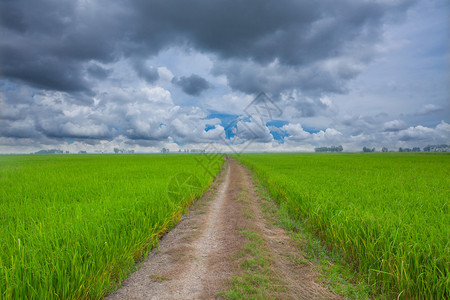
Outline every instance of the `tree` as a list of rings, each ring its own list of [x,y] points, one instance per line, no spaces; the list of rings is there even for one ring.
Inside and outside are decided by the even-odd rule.
[[[388,152],[388,148],[386,147],[382,147],[382,152]]]
[[[324,147],[317,147],[315,148],[315,152],[342,152],[343,150],[342,144],[338,146]]]

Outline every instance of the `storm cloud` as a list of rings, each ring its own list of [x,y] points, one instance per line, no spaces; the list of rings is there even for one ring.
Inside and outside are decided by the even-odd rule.
[[[121,1],[98,1],[94,2],[76,1],[3,1],[1,5],[2,41],[0,46],[2,73],[4,77],[23,81],[38,88],[65,91],[84,91],[92,89],[85,77],[85,70],[91,68],[85,64],[91,61],[111,62],[122,57],[149,57],[168,47],[182,45],[213,54],[219,58],[214,72],[226,75],[232,88],[251,93],[257,92],[269,81],[276,92],[296,86],[306,90],[339,92],[346,80],[353,78],[361,71],[361,67],[373,59],[376,44],[382,32],[383,21],[401,18],[412,1],[363,2],[359,1],[318,1],[313,4],[308,1],[286,0],[281,1],[267,0],[262,3],[258,0],[240,1],[235,0],[201,1],[134,1],[127,6]],[[136,69],[140,76],[151,82],[158,78],[154,70],[138,63]],[[283,80],[277,77],[287,72],[288,76]]]
[[[86,143],[112,147],[118,143],[143,147],[156,147],[217,142],[225,125],[222,120],[209,118],[210,112],[244,115],[243,109],[257,93],[264,90],[283,110],[284,129],[277,128],[286,139],[275,140],[269,127],[259,127],[258,143],[281,143],[330,143],[346,137],[349,144],[356,145],[359,136],[362,143],[375,136],[393,144],[422,138],[427,131],[448,122],[448,106],[444,102],[442,70],[428,76],[437,78],[437,86],[421,88],[423,95],[431,96],[424,100],[415,100],[414,111],[402,111],[399,106],[395,114],[375,115],[369,111],[375,101],[360,101],[354,93],[351,100],[340,99],[355,90],[361,95],[378,93],[367,88],[361,92],[353,83],[395,49],[408,46],[408,41],[393,41],[391,29],[404,24],[411,12],[440,12],[449,7],[444,1],[437,0],[430,4],[425,1],[365,1],[249,0],[179,1],[139,0],[125,3],[117,0],[83,1],[60,1],[2,0],[0,4],[0,128],[1,143],[10,146],[16,141],[18,145],[50,145]],[[438,54],[429,54],[420,61],[442,62],[446,50],[440,37],[430,47],[441,50]],[[408,88],[396,77],[396,82],[387,86],[397,93]],[[243,119],[234,129],[253,128],[251,122]],[[429,32],[436,32],[441,23],[430,23]],[[448,140],[441,130],[436,140]],[[443,19],[430,17],[427,22]],[[420,69],[431,69],[418,63]],[[409,82],[424,82],[415,78]]]
[[[190,75],[192,76],[187,77],[183,76],[179,78],[175,77],[172,79],[172,83],[182,88],[183,91],[187,94],[193,96],[198,96],[204,91],[212,87],[211,86],[211,85],[208,81],[201,77],[195,74]]]

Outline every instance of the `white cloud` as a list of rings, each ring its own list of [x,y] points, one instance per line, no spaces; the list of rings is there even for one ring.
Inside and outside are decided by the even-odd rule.
[[[384,123],[383,128],[384,131],[398,131],[406,128],[407,126],[405,122],[400,120],[393,120]]]
[[[397,137],[400,141],[418,142],[427,141],[430,143],[446,143],[450,142],[450,125],[443,121],[434,128],[430,128],[419,125],[414,127],[410,127],[404,130],[398,132]]]
[[[444,107],[433,104],[425,104],[418,112],[418,114],[424,115],[438,111],[444,109],[442,108]]]
[[[290,123],[290,124],[285,125],[280,129],[285,130],[288,135],[290,136],[285,139],[289,141],[298,142],[308,140],[311,136],[312,135],[308,132],[304,131],[301,125],[302,124],[295,124]]]
[[[165,81],[166,83],[170,83],[174,76],[172,72],[166,67],[159,67],[158,70],[159,77],[161,81]]]

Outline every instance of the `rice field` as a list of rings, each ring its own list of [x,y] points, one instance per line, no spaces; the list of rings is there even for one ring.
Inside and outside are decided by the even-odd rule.
[[[239,157],[240,161],[255,171],[278,203],[286,208],[292,218],[305,220],[309,229],[320,236],[328,245],[339,250],[358,271],[366,275],[375,290],[401,298],[430,299],[447,299],[450,295],[450,249],[449,245],[450,229],[449,203],[450,199],[450,154],[428,154],[372,153],[370,154],[244,154]]]
[[[215,174],[219,172],[223,158],[219,158],[216,164],[209,164],[205,161],[203,165],[209,165],[208,174],[198,162],[208,158],[201,155],[172,155],[41,155],[0,156],[0,299],[98,299],[115,287],[132,269],[137,261],[147,254],[153,245],[157,245],[159,236],[178,222],[184,210],[209,187]]]
[[[153,155],[34,155],[0,156],[0,299],[100,299],[119,284],[158,241],[159,237],[175,225],[187,207],[207,189],[220,169],[222,157],[211,165],[206,156],[187,154]],[[449,246],[450,226],[449,202],[450,198],[450,154],[377,153],[361,154],[317,154],[243,154],[238,157],[240,161],[251,168],[265,185],[276,201],[288,211],[291,218],[305,220],[309,230],[321,237],[326,244],[338,250],[357,271],[366,275],[375,292],[386,294],[401,298],[436,299],[450,298],[450,250]],[[203,168],[208,165],[208,172]]]

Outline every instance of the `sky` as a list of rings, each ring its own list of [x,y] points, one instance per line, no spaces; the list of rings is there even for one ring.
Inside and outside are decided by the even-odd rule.
[[[314,151],[315,147],[343,145],[344,151],[361,151],[362,147],[397,149],[401,147],[424,147],[430,144],[450,144],[450,3],[446,0],[316,0],[137,0],[133,1],[115,0],[0,0],[0,153],[29,153],[44,149],[60,149],[66,151],[111,152],[116,148],[146,152],[159,152],[163,147],[175,151],[193,149],[212,151]]]

